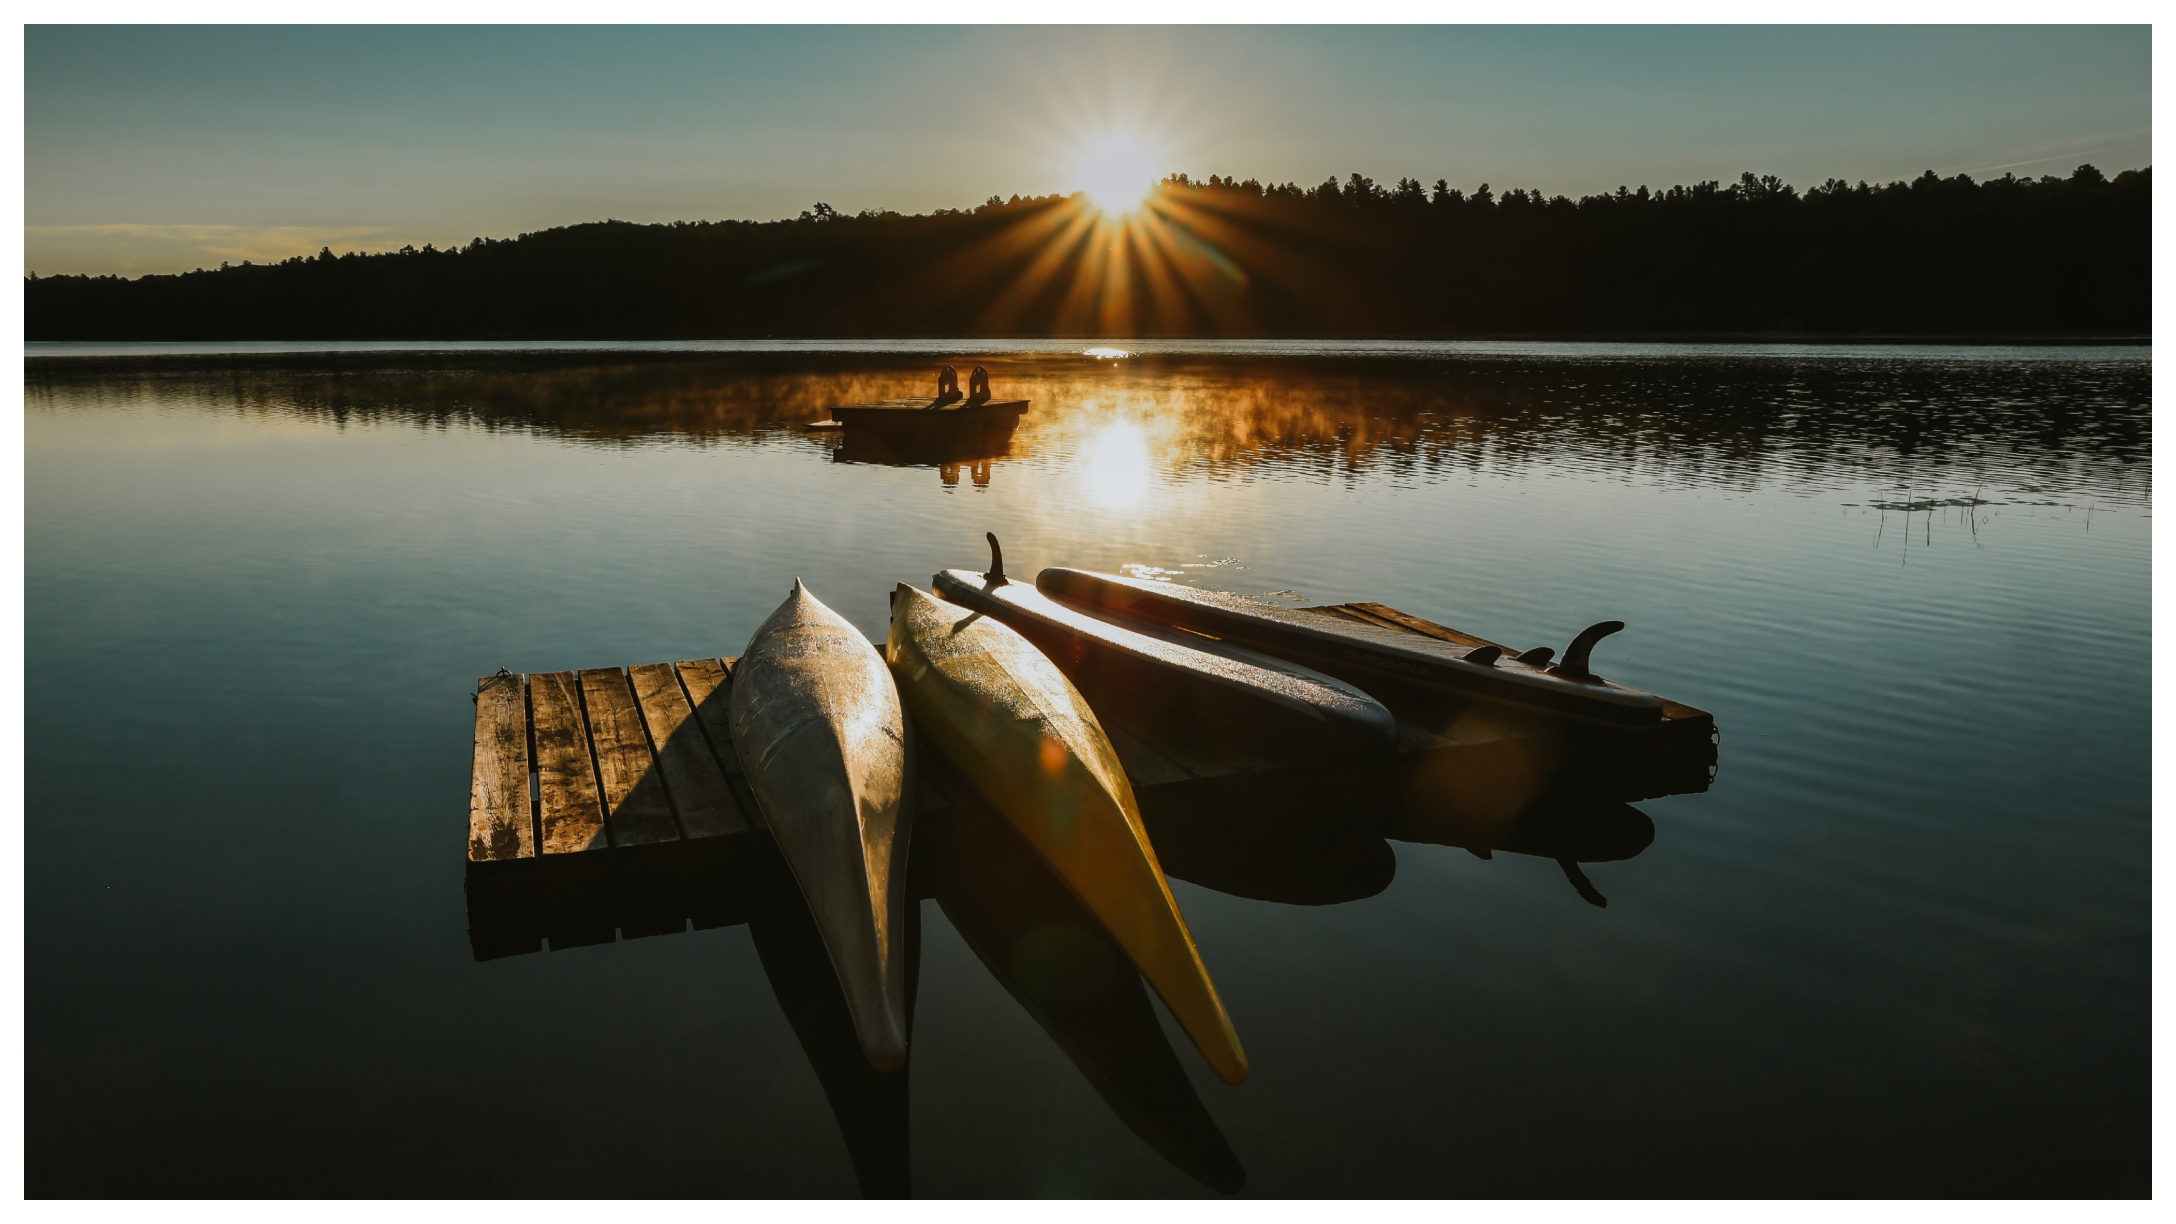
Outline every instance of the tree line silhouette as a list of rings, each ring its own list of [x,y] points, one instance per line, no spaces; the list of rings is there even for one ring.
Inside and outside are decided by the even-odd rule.
[[[1172,175],[1126,225],[1100,220],[1082,196],[992,198],[976,209],[846,214],[820,203],[794,220],[580,224],[454,248],[317,256],[137,278],[30,275],[25,284],[26,339],[561,339],[1018,335],[1141,336],[1597,336],[1601,335],[2144,336],[2150,333],[2151,168],[2107,176],[2088,164],[2066,178],[1936,176],[1876,185],[1831,180],[1802,192],[1771,175],[1570,198],[1523,189],[1466,191],[1406,178],[1386,187],[1358,174],[1311,187]]]

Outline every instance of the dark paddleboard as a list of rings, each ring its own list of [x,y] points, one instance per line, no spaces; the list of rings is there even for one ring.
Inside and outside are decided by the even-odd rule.
[[[1620,621],[1601,622],[1578,635],[1561,662],[1550,665],[1547,650],[1514,657],[1492,646],[1470,648],[1392,629],[1261,604],[1236,596],[1109,574],[1054,567],[1041,571],[1036,588],[1056,602],[1120,619],[1129,625],[1174,627],[1212,636],[1227,644],[1267,653],[1365,684],[1372,680],[1387,680],[1516,705],[1555,716],[1626,728],[1651,727],[1661,722],[1663,702],[1657,696],[1593,676],[1587,658],[1595,641],[1624,627]]]
[[[933,591],[945,600],[984,613],[1014,629],[1048,656],[1098,712],[1113,708],[1153,714],[1158,719],[1215,722],[1305,750],[1342,754],[1389,754],[1396,746],[1396,721],[1386,706],[1349,684],[1289,661],[1173,629],[1151,625],[1121,626],[1059,603],[1027,584],[1006,580],[993,536],[993,569],[987,573],[952,568],[933,576]]]

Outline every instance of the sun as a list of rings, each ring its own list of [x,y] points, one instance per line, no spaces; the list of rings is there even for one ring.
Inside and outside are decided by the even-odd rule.
[[[1135,132],[1112,130],[1090,141],[1076,157],[1073,168],[1075,182],[1106,215],[1119,216],[1135,211],[1151,191],[1164,171],[1164,155]]]

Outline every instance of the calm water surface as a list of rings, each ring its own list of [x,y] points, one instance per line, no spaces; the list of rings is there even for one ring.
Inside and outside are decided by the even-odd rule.
[[[1612,677],[1714,711],[1723,747],[1711,790],[1641,804],[1657,834],[1637,857],[1585,867],[1608,907],[1585,904],[1549,859],[1398,841],[1388,887],[1337,905],[1284,904],[1173,882],[1255,1068],[1243,1087],[1221,1085],[1166,1019],[1166,1032],[1253,1195],[2147,1194],[2149,1187],[2149,352],[2142,350],[1355,349],[1144,353],[1105,361],[1023,347],[924,354],[867,350],[32,354],[26,431],[26,1164],[31,1195],[840,1195],[858,1186],[837,1121],[743,925],[476,962],[462,883],[474,677],[735,653],[796,577],[874,636],[892,583],[983,561],[982,531],[999,533],[1015,573],[1062,562],[1301,602],[1375,600],[1516,645],[1557,644],[1604,616],[1630,623],[1596,654]],[[1135,1134],[927,901],[909,1096],[913,1191],[926,1195],[1213,1194]],[[1035,399],[1035,413],[993,454],[882,451],[798,429],[833,403],[919,390],[938,355]]]

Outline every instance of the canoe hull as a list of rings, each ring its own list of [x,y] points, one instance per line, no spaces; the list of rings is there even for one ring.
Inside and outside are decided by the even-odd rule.
[[[766,825],[816,920],[869,1064],[879,1070],[896,1069],[906,1058],[906,859],[911,836],[911,765],[904,711],[887,667],[865,637],[796,582],[792,595],[755,632],[734,671],[730,719],[736,749]]]
[[[832,410],[832,418],[847,427],[866,429],[907,429],[1016,422],[1028,410],[1029,402],[1025,400],[1005,401],[953,401],[942,403],[927,401],[897,401],[837,407]]]
[[[1002,624],[903,584],[897,589],[886,653],[921,735],[928,739],[1027,841],[1114,939],[1168,1006],[1221,1079],[1238,1084],[1248,1074],[1244,1053],[1155,856],[1122,765],[1087,702],[1038,648]]]

